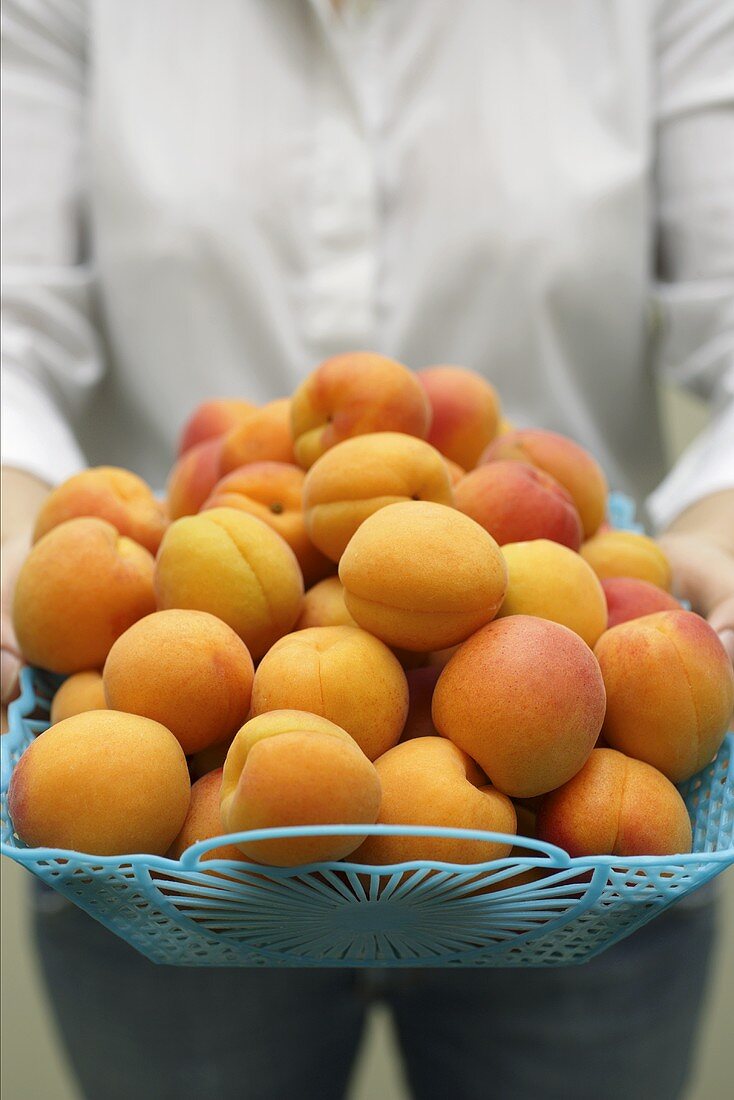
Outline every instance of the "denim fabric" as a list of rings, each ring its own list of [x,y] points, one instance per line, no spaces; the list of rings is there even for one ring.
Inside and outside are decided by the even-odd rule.
[[[86,1100],[334,1100],[343,1097],[370,1004],[381,1001],[392,1011],[413,1097],[424,1100],[675,1100],[686,1081],[715,933],[715,907],[709,894],[697,904],[679,905],[592,962],[579,967],[537,970],[307,970],[193,969],[155,966],[75,907],[36,892],[35,929],[41,963],[56,1021]]]

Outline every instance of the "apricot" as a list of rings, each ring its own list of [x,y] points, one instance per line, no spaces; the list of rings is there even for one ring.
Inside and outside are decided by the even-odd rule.
[[[334,571],[334,565],[314,546],[307,533],[302,504],[305,475],[301,468],[291,464],[279,462],[254,462],[233,471],[218,482],[201,510],[219,507],[231,507],[256,516],[275,530],[290,546],[297,558],[307,585],[312,584]]]
[[[654,767],[607,748],[594,750],[581,770],[567,783],[544,797],[537,818],[538,837],[567,851],[572,857],[596,855],[634,856],[681,854],[690,852],[692,843],[691,823],[682,797],[670,781]]]
[[[171,731],[187,754],[194,753],[232,737],[245,721],[249,710],[254,672],[252,659],[246,645],[228,625],[213,615],[201,611],[172,609],[156,612],[135,623],[113,645],[105,663],[103,675],[105,695],[108,707],[156,720]]]
[[[426,652],[418,652],[398,647],[392,647],[391,651],[395,655],[402,667],[406,671],[427,667],[429,663],[429,654]]]
[[[525,615],[513,615],[486,625],[461,646],[442,671],[434,691],[432,713],[436,729],[473,757],[498,789],[514,798],[524,798],[547,792],[567,781],[582,767],[595,744],[603,722],[605,706],[604,682],[595,655],[576,633],[556,622]]]
[[[652,538],[638,533],[617,530],[600,533],[583,544],[579,551],[601,580],[617,577],[625,577],[646,581],[666,591],[670,589],[672,582],[672,571],[667,558],[660,546]]]
[[[466,474],[466,470],[457,463],[445,458],[444,459],[449,475],[450,482],[453,488]]]
[[[50,530],[67,520],[80,517],[96,517],[110,522],[122,536],[129,537],[155,555],[166,526],[166,519],[163,507],[145,482],[131,471],[114,467],[97,467],[77,473],[51,491],[45,499],[36,518],[33,536],[34,543]]]
[[[593,535],[605,518],[608,488],[605,476],[598,463],[586,450],[570,439],[557,433],[538,429],[521,429],[500,436],[485,450],[480,459],[480,464],[501,459],[509,459],[527,462],[551,475],[571,494],[581,519],[584,535],[588,539]]]
[[[273,401],[254,411],[223,437],[220,471],[221,477],[242,466],[256,462],[269,461],[293,464],[295,460],[290,422],[290,401],[286,398]]]
[[[428,654],[428,666],[435,667],[441,669],[445,666],[458,649],[460,645],[455,645],[440,650],[434,651]]]
[[[332,576],[316,584],[305,593],[301,614],[293,630],[300,630],[320,626],[358,626],[347,610],[344,600],[344,590],[338,576]],[[419,654],[399,648],[392,648],[393,652],[404,669],[419,667],[427,663],[428,658],[426,654]]]
[[[293,394],[291,401],[291,424],[296,459],[301,466],[308,468],[329,448],[348,438],[375,432],[399,432],[425,439],[430,428],[431,410],[428,398],[418,379],[403,365],[392,359],[370,352],[352,352],[326,359],[309,375]]]
[[[142,717],[102,709],[75,715],[49,728],[26,749],[12,773],[9,791],[9,810],[16,833],[28,846],[60,848],[98,855],[149,853],[163,855],[183,824],[189,806],[190,784],[184,753],[174,736],[162,725]]]
[[[532,541],[508,544],[502,547],[509,574],[508,590],[497,617],[520,614],[535,616],[562,624],[575,632],[592,648],[606,628],[607,613],[606,602],[601,584],[591,567],[575,552],[556,542],[540,539]]]
[[[450,742],[437,737],[421,737],[399,744],[379,758],[375,764],[382,788],[382,800],[377,823],[383,825],[413,825],[447,827],[515,834],[516,814],[511,800],[489,785],[486,777],[472,759]],[[350,858],[351,862],[373,865],[385,865],[417,860],[437,861],[456,864],[484,862],[508,856],[512,841],[505,842],[452,838],[381,835],[368,837]]]
[[[155,586],[160,609],[178,608],[206,611],[223,620],[242,638],[254,660],[258,660],[277,639],[289,631],[300,614],[303,595],[303,578],[293,551],[273,529],[256,517],[232,508],[215,508],[197,515],[180,519],[170,526],[161,544],[155,568]]]
[[[221,767],[209,772],[193,783],[188,811],[180,831],[174,840],[167,854],[172,859],[178,860],[187,849],[196,843],[227,834],[221,819],[220,805],[223,768]],[[201,862],[217,859],[229,860],[249,863],[243,852],[233,844],[228,843],[209,850],[199,858]]]
[[[517,836],[533,839],[537,836],[537,811],[528,805],[517,802],[514,804],[517,817]],[[524,853],[527,855],[527,848]]]
[[[660,611],[681,609],[681,605],[672,595],[650,582],[628,577],[613,577],[602,580],[601,584],[604,591],[608,612],[607,629],[624,622]]]
[[[454,366],[435,366],[419,371],[417,376],[427,393],[432,408],[432,421],[427,440],[449,459],[468,470],[475,466],[482,452],[496,436],[499,424],[499,400],[496,390],[488,381],[474,371]]]
[[[347,610],[344,598],[344,589],[338,576],[331,576],[319,582],[305,592],[301,613],[293,629],[300,630],[312,627],[349,625],[356,626],[355,621]]]
[[[172,521],[184,516],[196,514],[210,495],[221,476],[220,470],[223,442],[220,437],[196,445],[186,450],[173,467],[168,478],[167,489],[168,514]]]
[[[570,494],[549,474],[526,463],[509,460],[500,460],[481,466],[468,474],[454,487],[456,506],[486,529],[500,545],[537,539],[549,539],[577,551],[581,545],[582,535],[581,521]]]
[[[410,500],[424,500],[452,506],[454,502],[447,466],[438,451],[421,439],[394,432],[380,432],[347,439],[331,448],[312,465],[305,479],[303,494],[306,527],[313,543],[335,562],[339,561],[349,541],[364,520],[389,504]]]
[[[221,791],[221,816],[227,832],[309,825],[371,825],[376,821],[381,800],[380,781],[374,766],[347,732],[325,718],[295,710],[281,710],[259,715],[245,724],[235,737],[225,762]],[[308,836],[244,842],[238,845],[245,855],[261,863],[283,866],[342,859],[358,847],[364,836]]]
[[[133,623],[156,608],[153,584],[154,559],[148,551],[131,539],[121,536],[111,524],[101,519],[84,517],[67,521],[52,529],[34,545],[20,570],[14,593],[13,620],[21,652],[28,663],[58,673],[71,673],[101,667],[114,641]]]
[[[101,672],[95,670],[85,670],[68,677],[61,685],[53,696],[50,712],[50,723],[55,724],[65,719],[87,711],[105,709],[106,703]]]
[[[252,717],[274,710],[295,709],[319,715],[331,721],[349,733],[369,759],[373,760],[397,743],[406,721],[408,709],[408,686],[405,674],[397,659],[387,647],[375,637],[354,626],[314,627],[293,633],[276,642],[259,664],[255,677],[252,698]]]
[[[213,744],[189,756],[189,769],[192,780],[197,780],[211,772],[223,767],[227,753],[232,742],[232,738]]]
[[[179,457],[194,446],[212,439],[220,438],[239,425],[256,410],[256,406],[247,401],[230,398],[228,399],[212,399],[204,402],[196,408],[184,426],[181,434],[178,452]]]
[[[668,610],[625,622],[603,633],[595,649],[607,689],[607,710],[602,732],[608,745],[655,767],[676,784],[691,777],[713,759],[726,733],[734,706],[734,671],[717,633],[699,615],[683,610]]]
[[[494,617],[504,597],[508,575],[502,554],[491,536],[470,518],[446,506],[431,502],[411,501],[388,505],[366,519],[351,539],[340,561],[339,575],[344,587],[346,608],[359,625],[392,646],[423,652],[444,648],[462,641]]]
[[[405,741],[420,737],[440,736],[434,725],[431,712],[433,691],[441,671],[441,667],[431,666],[409,669],[406,673],[409,692],[409,704],[406,722],[400,740]]]

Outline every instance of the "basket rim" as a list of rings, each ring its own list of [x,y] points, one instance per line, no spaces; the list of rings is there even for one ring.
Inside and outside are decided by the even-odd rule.
[[[385,875],[417,870],[433,870],[475,874],[512,867],[531,868],[546,866],[556,871],[608,868],[630,870],[652,868],[682,868],[693,865],[712,865],[734,863],[734,845],[715,851],[627,857],[611,855],[571,856],[563,849],[544,841],[504,833],[430,825],[333,824],[290,826],[234,832],[196,842],[184,851],[179,859],[147,853],[130,853],[102,856],[70,849],[46,847],[21,847],[0,839],[0,853],[20,864],[81,861],[98,868],[126,866],[191,873],[223,869],[261,873],[282,877],[326,870]],[[463,839],[521,847],[540,854],[507,856],[470,864],[427,860],[415,860],[383,865],[361,864],[345,860],[316,862],[285,867],[223,859],[201,860],[207,852],[223,845],[274,839],[337,836],[406,836]],[[21,672],[21,693],[8,707],[9,728],[0,741],[2,753],[2,794],[6,792],[12,772],[9,753],[23,741],[23,724],[34,709],[37,701],[34,680],[37,670],[26,666]],[[734,757],[734,732],[728,732],[719,751],[727,750]]]

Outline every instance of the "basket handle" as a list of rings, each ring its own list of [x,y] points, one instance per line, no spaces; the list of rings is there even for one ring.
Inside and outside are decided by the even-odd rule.
[[[356,824],[346,825],[333,824],[329,825],[294,826],[243,831],[210,838],[195,843],[185,850],[179,861],[180,868],[191,870],[196,869],[207,852],[225,844],[237,844],[264,840],[309,837],[348,836],[404,836],[461,839],[526,847],[537,854],[527,861],[530,865],[550,862],[554,867],[565,868],[571,867],[571,858],[566,852],[550,843],[504,833],[438,826],[394,825],[377,824],[372,826]],[[444,864],[464,868],[500,862],[496,858],[476,864]],[[396,866],[411,867],[426,861],[410,861]]]

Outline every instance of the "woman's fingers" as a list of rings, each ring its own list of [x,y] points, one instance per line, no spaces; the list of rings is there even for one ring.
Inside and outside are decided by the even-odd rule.
[[[30,543],[29,534],[22,534],[8,540],[3,544],[2,555],[2,574],[0,580],[0,701],[5,707],[18,693],[18,679],[22,663],[22,659],[12,621],[12,606],[16,580]]]

